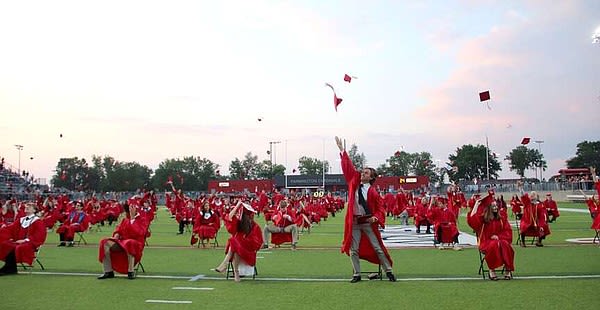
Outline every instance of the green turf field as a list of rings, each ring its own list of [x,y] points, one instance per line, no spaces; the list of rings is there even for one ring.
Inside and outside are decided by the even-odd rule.
[[[595,234],[589,228],[591,221],[589,214],[563,211],[558,221],[551,224],[552,233],[545,242],[546,247],[515,247],[515,280],[493,282],[483,279],[477,274],[479,263],[477,249],[471,248],[459,252],[422,248],[390,249],[399,282],[377,281],[363,281],[357,284],[349,284],[352,270],[349,258],[339,253],[343,218],[341,214],[314,227],[310,234],[302,234],[297,252],[290,251],[289,246],[258,252],[258,279],[243,279],[241,283],[224,281],[224,277],[210,270],[221,261],[227,236],[223,228],[219,235],[219,248],[198,249],[189,247],[190,234],[176,235],[177,223],[161,208],[151,228],[152,234],[142,260],[146,273],[139,272],[137,280],[129,280],[123,277],[100,281],[94,277],[102,273],[102,266],[97,260],[99,239],[111,235],[113,227],[104,227],[99,231],[84,233],[88,244],[72,248],[56,247],[58,235],[51,231],[39,257],[46,268],[43,272],[38,266],[15,276],[0,277],[3,304],[1,309],[166,309],[207,309],[223,309],[238,306],[253,309],[269,307],[285,309],[363,309],[430,308],[471,309],[490,308],[591,309],[596,307],[600,301],[597,291],[600,284],[600,249],[597,245],[569,243],[564,240],[574,238],[591,238]],[[151,304],[145,300],[186,301],[192,304]],[[459,222],[462,231],[470,232],[463,213]],[[561,208],[586,208],[581,204],[560,203]],[[363,262],[363,272],[377,267]],[[177,289],[173,287],[208,288],[205,290]],[[395,224],[388,217],[388,224]]]

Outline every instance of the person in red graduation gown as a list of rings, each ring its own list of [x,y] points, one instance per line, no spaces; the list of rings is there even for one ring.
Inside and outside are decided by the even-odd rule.
[[[81,201],[77,201],[75,204],[75,210],[71,211],[64,222],[60,225],[56,232],[60,237],[60,242],[57,246],[68,246],[72,247],[74,242],[74,237],[77,232],[83,232],[87,230],[89,226],[89,217],[83,210],[83,206]]]
[[[236,205],[224,219],[226,228],[231,235],[226,246],[226,254],[223,260],[214,270],[220,273],[226,272],[227,265],[231,261],[233,266],[234,278],[236,282],[240,282],[240,275],[239,268],[242,263],[249,266],[255,266],[256,262],[256,254],[263,244],[263,239],[260,226],[253,220],[254,215],[256,212],[251,206],[239,200]]]
[[[521,198],[523,205],[523,216],[520,223],[520,230],[521,246],[526,247],[525,240],[525,236],[533,236],[537,238],[536,246],[540,247],[543,246],[542,241],[545,237],[551,233],[547,221],[547,212],[543,204],[539,199],[539,195],[534,190],[529,194],[525,193]]]
[[[191,239],[191,245],[194,245],[199,239],[204,247],[204,240],[214,239],[220,227],[220,220],[218,215],[215,211],[210,208],[210,204],[208,200],[205,200],[202,204],[202,209],[195,214],[193,232]]]
[[[372,186],[377,176],[375,170],[371,168],[364,168],[361,172],[357,171],[338,137],[335,137],[340,153],[342,170],[348,186],[348,209],[345,217],[343,241],[341,251],[350,256],[354,271],[351,283],[356,283],[361,281],[360,263],[359,259],[364,259],[374,264],[380,264],[385,271],[389,281],[397,281],[392,269],[393,262],[383,242],[378,227],[385,228],[385,209],[382,201],[376,189]]]
[[[459,245],[459,239],[458,241],[459,232],[456,221],[456,212],[460,209],[451,209],[448,205],[447,200],[442,197],[435,197],[431,197],[429,209],[426,216],[434,223],[434,242],[439,245],[439,249],[444,249],[443,243],[452,243],[454,249],[458,251],[463,249]]]
[[[551,193],[547,193],[546,195],[546,199],[543,203],[547,211],[548,217],[548,222],[551,223],[555,221],[560,215],[557,204],[555,200],[553,200]]]
[[[479,239],[479,250],[485,253],[485,259],[489,269],[489,276],[490,280],[497,280],[495,269],[504,266],[505,271],[504,278],[508,280],[512,279],[512,273],[515,269],[514,264],[514,250],[512,247],[512,230],[508,220],[500,215],[499,207],[491,194],[484,198],[477,200],[467,219],[468,223],[475,231]]]
[[[126,216],[117,227],[113,233],[112,237],[101,240],[99,248],[99,254],[98,259],[103,265],[104,274],[97,279],[101,279],[114,278],[114,271],[121,273],[127,273],[129,279],[135,279],[134,268],[141,260],[148,230],[148,225],[143,217],[138,214],[136,205],[123,204],[126,214]]]
[[[17,263],[24,263],[31,265],[35,259],[35,252],[46,241],[47,231],[44,222],[35,214],[37,207],[35,203],[27,203],[25,207],[25,216],[7,226],[0,228],[0,259],[5,262],[4,266],[0,269],[0,275],[17,274]]]

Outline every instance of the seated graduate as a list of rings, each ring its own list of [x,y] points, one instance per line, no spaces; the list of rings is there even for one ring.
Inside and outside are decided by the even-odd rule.
[[[233,266],[234,278],[236,282],[240,282],[240,267],[249,266],[253,267],[256,263],[256,254],[263,243],[263,239],[260,227],[252,218],[256,212],[251,206],[238,200],[236,206],[224,218],[225,225],[231,236],[228,241],[226,247],[226,254],[223,260],[214,270],[220,273],[226,272],[228,263],[231,261]]]
[[[89,222],[89,217],[83,210],[83,205],[81,201],[75,201],[75,210],[71,211],[64,222],[62,223],[56,231],[57,234],[59,234],[60,242],[57,246],[67,246],[72,247],[74,242],[74,237],[76,232],[84,232],[88,229],[90,221]]]
[[[27,203],[25,207],[25,215],[9,225],[0,228],[0,260],[4,260],[5,264],[0,270],[0,275],[17,274],[17,263],[25,263],[31,266],[35,259],[36,251],[46,241],[47,231],[44,222],[36,215],[37,207],[35,203]]]
[[[273,224],[266,224],[263,230],[263,237],[264,243],[263,248],[268,248],[269,236],[273,233],[291,233],[292,237],[292,250],[295,250],[297,245],[298,239],[298,227],[296,223],[295,224],[296,218],[295,212],[290,212],[288,206],[288,200],[280,200],[277,212],[272,216]]]
[[[557,204],[555,200],[553,200],[551,192],[546,194],[546,199],[543,203],[547,211],[548,221],[548,223],[551,223],[555,221],[560,215]]]
[[[551,232],[547,220],[548,215],[545,206],[539,199],[539,195],[534,191],[530,193],[525,193],[521,198],[523,205],[523,215],[520,221],[520,230],[521,246],[525,248],[525,237],[530,236],[537,237],[537,241],[535,245],[539,247],[543,246],[542,242]]]
[[[204,247],[203,239],[204,240],[214,239],[220,227],[220,220],[218,215],[215,211],[211,209],[209,201],[206,199],[202,204],[201,210],[198,211],[194,216],[192,237],[190,242],[192,246],[196,244],[200,239]]]
[[[121,222],[116,228],[111,238],[106,238],[100,241],[99,252],[99,260],[103,265],[104,274],[97,279],[101,279],[114,278],[114,271],[121,273],[127,273],[129,279],[134,279],[135,275],[134,268],[141,260],[148,230],[148,225],[143,217],[139,215],[136,206],[125,203],[123,206],[126,215]]]
[[[457,227],[455,210],[448,207],[447,200],[442,197],[431,196],[430,204],[427,216],[434,225],[434,243],[438,244],[439,249],[444,249],[443,243],[452,243],[454,250],[463,250],[459,245],[458,235],[459,237],[459,231]]]
[[[512,229],[508,220],[500,215],[499,208],[496,201],[493,198],[492,193],[484,198],[477,200],[467,219],[468,223],[475,231],[479,239],[479,250],[485,253],[485,260],[489,269],[489,280],[498,280],[495,270],[501,266],[505,267],[504,279],[508,280],[512,279],[512,273],[514,270],[514,250],[512,247]]]

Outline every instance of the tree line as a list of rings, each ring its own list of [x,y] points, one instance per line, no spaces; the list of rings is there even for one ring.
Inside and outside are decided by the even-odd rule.
[[[270,179],[277,175],[283,175],[287,168],[280,164],[274,164],[269,160],[258,161],[258,156],[248,152],[241,158],[236,158],[230,162],[228,174],[222,174],[219,165],[206,158],[198,156],[190,156],[162,161],[154,171],[147,166],[136,162],[119,161],[110,156],[101,157],[94,155],[89,163],[85,158],[61,158],[56,167],[56,172],[51,181],[54,186],[72,190],[104,192],[111,191],[134,191],[141,188],[162,190],[171,188],[166,183],[171,180],[176,187],[188,191],[207,190],[209,180],[244,179]],[[445,163],[435,162],[430,153],[425,151],[412,153],[397,150],[376,169],[379,175],[391,176],[420,175],[428,176],[432,182],[441,182],[445,176],[456,182],[463,180],[486,179],[489,171],[490,179],[496,179],[501,168],[500,158],[483,145],[469,145],[458,147]],[[547,164],[539,150],[521,145],[513,149],[504,159],[509,162],[509,169],[522,177],[528,169],[547,169]],[[592,167],[600,169],[600,141],[584,141],[577,144],[576,155],[565,162],[568,168]],[[329,162],[303,155],[298,162],[298,168],[292,172],[304,175],[317,175],[330,172]],[[368,164],[365,156],[354,143],[347,152],[356,167],[364,167]]]

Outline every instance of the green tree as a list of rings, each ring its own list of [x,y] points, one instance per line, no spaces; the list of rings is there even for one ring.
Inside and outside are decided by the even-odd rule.
[[[348,151],[348,155],[352,162],[356,168],[357,169],[361,169],[365,167],[367,163],[366,160],[364,153],[359,153],[358,148],[356,144],[352,144],[350,150]]]
[[[381,165],[376,169],[379,175],[396,176],[404,176],[409,174],[413,160],[413,155],[403,151],[397,151],[390,158],[386,159],[386,163]]]
[[[278,164],[272,165],[271,161],[269,160],[263,160],[262,162],[258,163],[255,170],[255,174],[258,179],[271,179],[276,175],[284,175],[285,173],[285,166]]]
[[[167,159],[160,163],[152,178],[152,183],[154,188],[163,189],[170,189],[170,185],[165,184],[170,179],[172,179],[174,188],[190,191],[207,190],[209,180],[217,178],[216,172],[219,166],[208,159],[199,157],[188,156],[181,159]]]
[[[258,178],[258,174],[264,172],[264,167],[261,167],[262,163],[259,164],[257,155],[253,155],[251,152],[247,152],[242,160],[236,157],[229,165],[230,177],[233,179],[254,179]]]
[[[434,181],[439,177],[435,170],[436,166],[433,162],[431,154],[427,152],[413,153],[409,153],[402,151],[396,151],[394,155],[387,159],[385,164],[380,165],[377,169],[378,174],[390,176],[405,176],[410,174],[427,176]]]
[[[51,181],[53,186],[65,188],[71,190],[95,190],[89,187],[90,181],[90,169],[85,159],[84,158],[80,159],[77,156],[72,158],[61,158],[57,164],[56,169],[56,174],[53,176]],[[95,179],[93,183],[97,183]]]
[[[308,156],[302,156],[299,160],[298,169],[301,175],[323,175],[323,164],[325,167],[325,173],[329,173],[329,163],[326,161],[324,162],[316,158],[306,157]]]
[[[536,149],[530,148],[522,145],[513,149],[505,158],[505,159],[509,161],[509,169],[516,172],[523,179],[526,170],[532,168],[541,167],[545,170],[547,166],[542,154]]]
[[[576,156],[569,159],[566,162],[568,168],[582,168],[593,167],[597,169],[595,170],[600,170],[600,141],[584,141],[577,144]]]
[[[476,145],[476,146],[469,144],[456,149],[456,153],[449,156],[448,158],[452,166],[459,169],[449,177],[454,181],[465,180],[471,180],[475,178],[483,179],[487,179],[486,160],[486,155],[489,161],[489,168],[490,178],[498,178],[498,172],[501,171],[501,166],[497,159],[493,157],[491,153],[486,148],[484,145]]]

